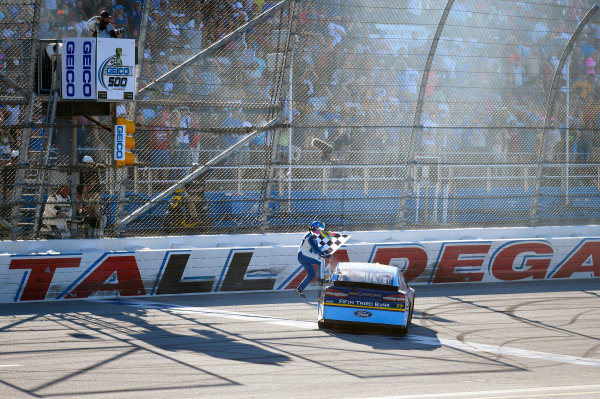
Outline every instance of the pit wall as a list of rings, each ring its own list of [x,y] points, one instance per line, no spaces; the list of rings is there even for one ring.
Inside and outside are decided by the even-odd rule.
[[[303,233],[108,239],[96,240],[0,241],[0,303],[61,300],[113,296],[143,296],[251,291],[273,291],[295,289],[306,273],[297,262],[297,249]],[[326,270],[330,271],[340,261],[376,262],[399,266],[412,285],[427,284],[492,282],[584,278],[600,278],[600,226],[448,230],[349,232],[351,239],[328,260]]]

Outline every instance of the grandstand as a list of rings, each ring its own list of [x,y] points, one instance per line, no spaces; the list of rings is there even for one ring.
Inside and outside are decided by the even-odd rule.
[[[3,186],[0,222],[4,239],[51,238],[42,228],[54,217],[68,218],[70,238],[298,231],[318,217],[333,230],[359,230],[593,224],[600,222],[600,14],[595,1],[551,0],[512,1],[446,0],[397,1],[371,0],[194,1],[190,0],[97,2],[96,7],[76,3],[33,0],[1,0],[0,5],[0,88]],[[100,12],[104,3],[110,4],[115,25],[128,28],[125,37],[136,40],[136,100],[112,105],[61,102],[45,47],[67,37],[90,36],[84,21]],[[136,120],[135,165],[115,168],[112,129],[118,116]],[[48,215],[46,208],[55,206],[56,192],[66,184],[74,194],[62,205],[67,216]]]

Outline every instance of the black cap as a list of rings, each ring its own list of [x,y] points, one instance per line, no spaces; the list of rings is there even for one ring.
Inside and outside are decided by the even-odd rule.
[[[113,16],[109,13],[111,12],[105,11],[103,11],[100,15],[102,18],[110,17]]]

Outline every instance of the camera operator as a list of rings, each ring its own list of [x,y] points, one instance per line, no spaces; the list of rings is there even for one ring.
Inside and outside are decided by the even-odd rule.
[[[92,34],[93,37],[120,38],[125,29],[114,29],[111,23],[110,24],[112,15],[107,11],[103,11],[100,16],[95,16],[91,18],[87,21],[87,25]]]

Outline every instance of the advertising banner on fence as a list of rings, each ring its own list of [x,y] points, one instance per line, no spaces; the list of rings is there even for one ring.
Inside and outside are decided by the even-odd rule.
[[[96,80],[95,76],[96,66],[96,39],[92,38],[63,38],[62,59],[62,84],[61,91],[63,100],[96,100]]]
[[[135,40],[129,39],[97,38],[97,96],[98,100],[115,101],[130,101],[134,100],[135,86]]]

